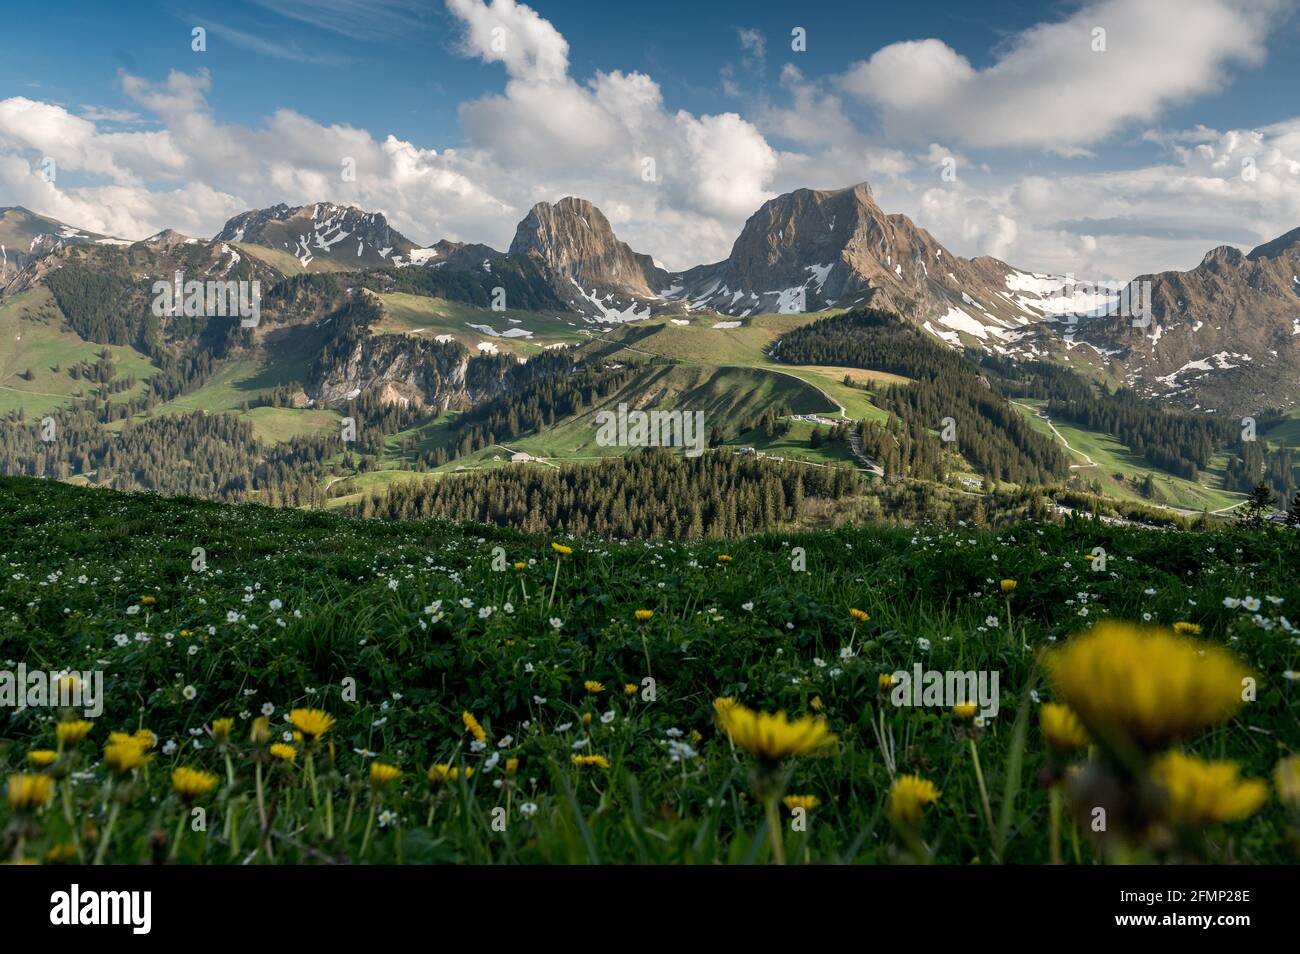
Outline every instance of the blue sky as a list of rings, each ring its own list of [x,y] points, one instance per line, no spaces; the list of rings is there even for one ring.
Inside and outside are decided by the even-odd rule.
[[[381,210],[418,242],[447,237],[507,245],[512,227],[534,201],[581,193],[605,209],[621,236],[675,268],[724,255],[745,217],[768,197],[798,186],[829,188],[870,180],[882,207],[911,215],[959,254],[995,254],[1023,267],[1120,277],[1155,268],[1189,267],[1214,244],[1253,244],[1300,224],[1299,27],[1294,0],[1110,0],[1064,3],[964,0],[905,4],[749,2],[614,4],[496,0],[288,0],[113,3],[46,3],[6,20],[5,56],[0,57],[0,205],[24,204],[78,225],[128,236],[166,226],[208,235],[235,211],[274,202],[347,201]],[[50,153],[62,169],[55,184],[24,179]],[[362,170],[356,182],[342,182],[331,170],[354,152]],[[657,181],[648,185],[637,173],[648,155],[656,160]],[[205,27],[207,51],[191,51],[191,28]],[[793,27],[807,30],[807,50],[790,50]],[[956,182],[938,176],[946,157],[956,163]],[[1104,28],[1106,49],[1085,48]],[[492,50],[494,26],[509,52]]]

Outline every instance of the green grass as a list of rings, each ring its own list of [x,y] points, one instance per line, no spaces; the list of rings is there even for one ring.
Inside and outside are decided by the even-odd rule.
[[[1038,729],[1040,703],[1059,698],[1037,654],[1068,644],[1101,617],[1200,623],[1205,641],[1239,656],[1256,674],[1256,695],[1234,715],[1188,735],[1182,747],[1199,757],[1236,760],[1247,778],[1264,778],[1297,743],[1300,685],[1282,674],[1300,668],[1300,649],[1281,620],[1300,599],[1300,535],[1279,530],[1167,533],[1076,520],[987,531],[869,527],[693,544],[567,540],[573,554],[558,558],[548,539],[436,521],[393,523],[76,488],[50,482],[0,477],[0,533],[8,542],[0,590],[0,657],[38,667],[104,672],[104,707],[84,743],[63,753],[54,769],[60,789],[48,808],[20,818],[0,803],[5,857],[39,859],[56,849],[113,863],[145,863],[158,851],[180,863],[767,863],[774,843],[752,783],[753,760],[716,726],[713,699],[730,695],[754,709],[823,718],[838,738],[822,755],[788,758],[772,784],[819,800],[799,831],[780,810],[781,846],[789,863],[1044,863],[1050,859],[1048,751]],[[1175,842],[1131,838],[1131,861],[1262,863],[1295,861],[1283,806],[1272,800],[1248,817]],[[966,723],[943,706],[898,707],[878,689],[879,675],[913,667],[999,674],[998,708],[974,742],[994,824],[986,824]],[[1100,856],[1089,822],[1100,798],[1116,837],[1134,803],[1119,800],[1122,787],[1073,792],[1061,842],[1066,863],[1093,864]],[[295,741],[295,762],[268,762],[248,730],[265,705],[277,743],[294,707],[322,708],[337,720],[321,746]],[[54,749],[55,710],[0,708],[0,773],[22,772],[30,749]],[[913,835],[892,827],[885,812],[892,778],[918,773],[942,792]],[[99,753],[111,731],[156,733],[149,766],[113,783]],[[175,767],[213,772],[202,832],[169,786]],[[430,784],[424,773],[435,763],[475,769],[452,784]],[[376,791],[367,782],[373,760],[400,767],[402,778]],[[1284,599],[1254,612],[1224,607],[1225,596]],[[1115,573],[1094,573],[1078,555],[1102,546]],[[222,717],[235,727],[224,749],[204,731]],[[473,748],[463,712],[481,724],[485,748]],[[1095,689],[1114,699],[1134,690],[1123,679]],[[609,767],[576,766],[574,754],[603,756]],[[1017,579],[1009,604],[991,580]],[[259,824],[257,764],[269,820]],[[206,567],[194,570],[194,548],[205,549]],[[1085,764],[1082,752],[1055,763]],[[1103,772],[1093,761],[1081,781]]]
[[[1038,432],[1059,441],[1062,437],[1072,450],[1073,474],[1085,481],[1098,481],[1106,495],[1120,499],[1151,503],[1161,503],[1174,508],[1191,511],[1216,510],[1235,506],[1244,496],[1222,490],[1223,458],[1212,460],[1203,484],[1187,480],[1160,470],[1111,436],[1087,430],[1067,421],[1052,420],[1059,435],[1053,433],[1047,421],[1033,413],[1046,405],[1044,401],[1030,399],[1015,401],[1016,408]],[[1153,501],[1142,497],[1131,484],[1114,478],[1116,474],[1140,481],[1151,473],[1156,486],[1157,496]]]
[[[761,430],[747,431],[729,444],[735,447],[748,446],[771,456],[792,460],[801,460],[820,465],[843,464],[860,467],[860,463],[854,458],[846,442],[834,441],[824,441],[820,447],[815,449],[810,446],[810,439],[814,430],[820,428],[824,437],[830,428],[803,421],[792,421],[788,433],[774,438],[767,438]]]
[[[509,310],[498,312],[444,299],[400,293],[380,295],[383,306],[383,318],[372,327],[372,333],[393,333],[432,337],[449,334],[473,353],[481,342],[494,342],[501,350],[526,355],[535,354],[547,345],[561,343],[577,344],[590,338],[594,331],[573,317],[537,312]],[[532,338],[500,336],[512,329],[532,332]],[[489,327],[498,334],[494,336],[470,325]]]
[[[69,405],[77,395],[89,395],[97,386],[93,382],[72,379],[68,368],[83,362],[94,363],[106,349],[115,361],[117,379],[135,376],[136,385],[112,396],[111,401],[120,402],[141,392],[147,380],[156,370],[145,356],[128,347],[92,343],[65,329],[62,316],[49,291],[42,286],[5,299],[0,305],[0,414],[20,408],[33,417]],[[29,370],[34,374],[31,382],[20,376]]]

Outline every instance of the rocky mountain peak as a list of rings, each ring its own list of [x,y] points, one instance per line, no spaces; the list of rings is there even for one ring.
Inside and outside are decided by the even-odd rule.
[[[281,203],[271,207],[247,211],[230,219],[216,237],[220,241],[245,243],[267,247],[290,253],[306,268],[317,257],[356,267],[411,264],[411,254],[418,246],[390,227],[384,214],[331,203],[319,203],[294,207]]]
[[[556,291],[565,299],[573,297],[575,284],[582,295],[603,299],[609,295],[651,299],[667,284],[668,275],[648,255],[638,254],[618,238],[605,215],[588,200],[568,196],[555,203],[539,202],[519,224],[508,254],[531,257],[537,261],[557,280]]]

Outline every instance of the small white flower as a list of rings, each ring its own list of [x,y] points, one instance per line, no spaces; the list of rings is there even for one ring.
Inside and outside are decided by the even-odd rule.
[[[261,708],[261,714],[268,717],[274,714],[275,708],[274,704],[267,702]]]
[[[384,810],[378,814],[377,819],[380,827],[385,828],[397,822],[398,815],[390,810]]]
[[[173,740],[169,740],[162,746],[161,750],[164,755],[169,756],[175,753],[178,747],[177,743]]]
[[[556,726],[555,731],[560,733],[567,732],[572,726],[572,722],[566,722]]]
[[[130,640],[126,634],[117,634],[114,638],[118,646],[125,646],[129,644]]]
[[[557,617],[551,617],[549,622],[553,629],[558,632],[563,627],[563,620]]]
[[[605,724],[610,724],[615,720],[616,714],[614,710],[609,710],[602,714],[600,718],[601,722]]]
[[[467,597],[463,597],[458,601],[462,608],[467,609],[473,608],[474,604],[473,600]]]
[[[1242,600],[1242,607],[1248,611],[1253,613],[1259,610],[1262,602],[1253,596],[1248,596]]]
[[[1000,621],[998,617],[990,615],[985,618],[985,626],[992,628],[998,628],[1000,625]]]
[[[1230,596],[1223,599],[1223,607],[1230,609],[1235,609],[1239,607],[1241,600]]]
[[[751,601],[742,604],[742,609],[748,612],[752,612],[755,604]]]
[[[918,637],[916,642],[919,649],[923,651],[929,651],[931,647],[931,642],[926,638],[922,637]]]
[[[199,646],[196,644],[191,644],[188,649],[188,655],[192,656],[197,654],[199,650]]]
[[[519,811],[522,816],[527,817],[533,816],[538,811],[538,806],[532,802],[525,802],[519,806]]]
[[[282,608],[283,604],[281,600],[276,598],[269,601],[269,608],[274,612],[278,612]]]
[[[197,697],[197,690],[191,685],[186,685],[182,691],[182,695],[187,701],[191,701]]]

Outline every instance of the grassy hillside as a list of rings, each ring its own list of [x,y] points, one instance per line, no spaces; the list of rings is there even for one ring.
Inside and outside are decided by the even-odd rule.
[[[512,310],[496,312],[445,299],[401,293],[379,295],[383,305],[383,318],[371,328],[374,333],[396,333],[432,337],[449,334],[472,352],[483,342],[492,342],[502,349],[525,355],[534,354],[547,345],[561,343],[573,344],[586,340],[595,332],[573,316],[548,313]]]
[[[118,379],[135,377],[135,387],[113,394],[112,400],[119,401],[138,393],[156,369],[145,356],[129,347],[101,345],[86,341],[64,327],[63,318],[48,289],[39,287],[0,301],[0,413],[21,408],[32,418],[69,404],[73,397],[90,393],[96,386],[92,381],[73,379],[69,371],[72,366],[84,363],[94,364],[104,351],[111,355]],[[30,381],[24,376],[29,370],[33,376]]]
[[[1130,770],[1159,787],[1158,756],[1173,725],[1193,756],[1236,760],[1245,779],[1264,779],[1300,742],[1300,649],[1286,615],[1299,600],[1300,535],[1279,530],[1164,533],[1074,520],[1062,526],[1025,524],[997,533],[870,528],[689,545],[566,540],[563,556],[548,541],[492,528],[350,520],[330,515],[81,490],[49,482],[0,478],[0,533],[9,543],[0,590],[0,656],[16,663],[105,673],[104,712],[44,770],[29,751],[57,750],[53,709],[0,709],[0,772],[54,773],[53,805],[21,817],[0,803],[6,856],[140,862],[159,851],[179,862],[583,862],[764,863],[781,853],[789,863],[1013,863],[1139,861],[1261,863],[1294,860],[1284,807],[1252,784],[1240,788],[1231,822],[1214,822],[1215,797],[1187,817],[1180,802],[1140,804],[1085,751],[1054,755],[1040,726],[1047,703],[1068,700],[1109,732],[1137,732],[1128,708],[1159,698],[1160,743],[1128,752]],[[1061,681],[1050,653],[1086,643],[1099,619],[1145,619],[1200,625],[1203,653],[1186,666],[1157,662],[1169,650],[1122,631],[1118,643],[1151,652],[1152,666],[1115,664],[1080,689]],[[913,668],[998,674],[997,711],[977,721],[943,701],[909,708],[881,688],[881,676]],[[721,696],[834,735],[821,748],[767,764],[753,756],[737,710],[714,707]],[[113,753],[151,760],[115,778],[100,754],[110,732],[148,729],[147,741]],[[207,809],[207,830],[195,832],[170,780],[178,767],[209,772],[191,803]],[[335,720],[318,742],[294,735],[293,709],[321,709]],[[895,787],[912,774],[935,786],[910,822]],[[1244,705],[1230,658],[1249,667],[1257,690]],[[1071,764],[1060,817],[1045,786]],[[1107,841],[1096,841],[1090,821],[1099,798],[1108,811]],[[1080,553],[1107,552],[1111,572],[1090,571]],[[249,739],[255,718],[266,712],[269,738]],[[1111,752],[1119,737],[1096,735],[1097,752]],[[259,823],[258,798],[275,809]],[[1005,596],[997,580],[1018,581]]]
[[[1046,401],[1026,399],[1014,403],[1035,429],[1056,439],[1069,448],[1074,458],[1073,473],[1086,482],[1096,481],[1106,495],[1122,499],[1164,504],[1179,509],[1196,511],[1207,510],[1214,511],[1235,506],[1243,500],[1243,495],[1224,491],[1222,487],[1222,462],[1204,476],[1202,482],[1194,482],[1165,473],[1109,435],[1093,432],[1063,420],[1048,421],[1042,414]],[[1144,498],[1130,481],[1142,481],[1149,473],[1154,477],[1157,496],[1153,499]],[[1117,473],[1127,479],[1116,480]]]

